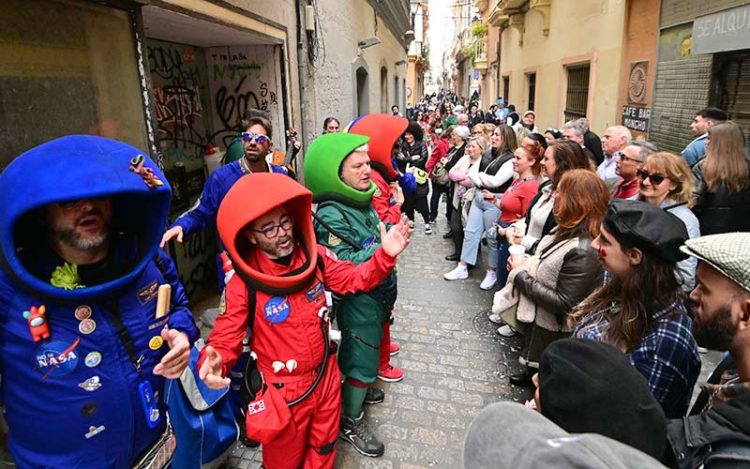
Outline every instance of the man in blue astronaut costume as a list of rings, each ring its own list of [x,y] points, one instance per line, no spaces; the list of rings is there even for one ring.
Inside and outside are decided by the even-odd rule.
[[[197,331],[173,262],[157,248],[166,220],[172,191],[156,165],[131,145],[95,136],[66,136],[35,147],[14,160],[0,176],[0,373],[3,379],[0,394],[9,428],[9,449],[18,467],[75,468],[130,468],[139,457],[153,447],[166,430],[166,410],[162,400],[164,379],[179,377],[188,362],[191,343],[197,338]],[[161,284],[171,284],[171,301],[166,315],[156,319],[157,292]]]

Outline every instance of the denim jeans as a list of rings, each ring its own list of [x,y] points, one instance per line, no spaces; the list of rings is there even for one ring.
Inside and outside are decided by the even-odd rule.
[[[461,251],[461,260],[471,265],[476,265],[479,245],[484,234],[488,229],[492,228],[494,223],[498,222],[500,214],[500,210],[493,202],[485,200],[480,192],[478,192],[471,205],[466,225],[464,229],[464,239]],[[491,268],[497,264],[497,244],[493,235],[488,237],[489,254],[488,255],[488,266]]]
[[[496,266],[497,278],[497,285],[502,286],[506,285],[508,274],[507,263],[510,256],[509,253],[509,243],[503,236],[498,243],[497,237],[495,237],[494,241],[497,254],[496,260],[497,260]],[[497,223],[506,228],[510,225],[504,222],[499,222]]]

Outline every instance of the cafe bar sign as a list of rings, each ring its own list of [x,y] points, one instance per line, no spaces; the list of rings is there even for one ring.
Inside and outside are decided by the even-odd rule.
[[[622,121],[622,125],[632,130],[647,133],[649,129],[649,125],[651,113],[651,109],[642,107],[630,106],[623,106]]]
[[[693,23],[692,44],[692,54],[698,54],[722,52],[750,48],[750,3],[739,7],[730,9],[717,13],[696,18]]]

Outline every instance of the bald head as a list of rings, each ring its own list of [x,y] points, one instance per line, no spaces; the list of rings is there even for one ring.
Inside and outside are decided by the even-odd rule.
[[[602,148],[605,153],[610,156],[619,151],[621,151],[632,141],[632,135],[629,129],[621,125],[618,125],[607,128],[602,137]]]

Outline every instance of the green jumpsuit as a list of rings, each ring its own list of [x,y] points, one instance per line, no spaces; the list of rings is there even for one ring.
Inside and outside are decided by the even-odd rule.
[[[342,333],[342,341],[339,353],[339,366],[345,375],[366,383],[373,383],[377,377],[379,358],[379,346],[382,334],[382,323],[388,319],[397,297],[397,287],[396,274],[392,273],[385,281],[369,293],[350,294],[343,297],[337,308],[337,321]],[[338,201],[326,201],[319,205],[316,214],[335,231],[361,247],[357,250],[316,221],[314,223],[318,242],[330,248],[339,258],[359,264],[368,260],[380,245],[379,218],[372,207],[364,209],[348,205]]]

